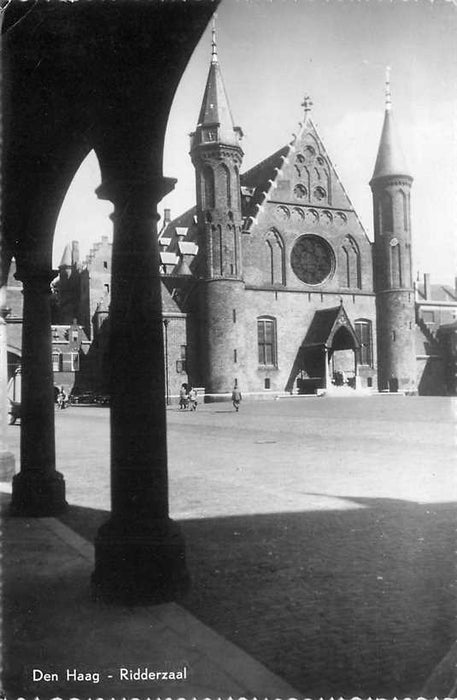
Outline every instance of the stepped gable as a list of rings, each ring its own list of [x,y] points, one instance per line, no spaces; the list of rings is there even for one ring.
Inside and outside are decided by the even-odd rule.
[[[368,240],[366,233],[327,153],[310,115],[310,101],[305,101],[305,120],[289,145],[285,146],[241,176],[241,180],[245,219],[245,230],[251,230],[256,223],[262,223],[262,216],[270,216],[273,207],[278,215],[283,214],[285,220],[293,214],[297,220],[304,219],[307,211],[316,220],[327,217],[328,221],[344,225],[350,218],[352,226],[356,226],[361,234]]]

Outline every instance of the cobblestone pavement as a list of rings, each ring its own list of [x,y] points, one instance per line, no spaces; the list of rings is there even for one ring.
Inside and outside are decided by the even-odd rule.
[[[229,404],[203,405],[194,413],[168,410],[168,430],[171,516],[180,521],[186,538],[188,563],[194,587],[181,603],[206,624],[242,648],[309,697],[417,695],[428,676],[455,641],[456,579],[456,403],[454,399],[392,396],[359,398],[313,398],[244,403],[238,415]],[[63,521],[91,540],[109,508],[108,410],[99,408],[74,408],[56,415],[58,467],[65,475],[70,510]],[[9,429],[12,447],[17,446],[19,430],[14,425]]]

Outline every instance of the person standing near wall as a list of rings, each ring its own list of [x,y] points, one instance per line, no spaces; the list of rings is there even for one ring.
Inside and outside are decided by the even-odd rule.
[[[242,398],[242,396],[239,388],[236,382],[235,384],[232,393],[232,402],[236,412],[238,412]]]

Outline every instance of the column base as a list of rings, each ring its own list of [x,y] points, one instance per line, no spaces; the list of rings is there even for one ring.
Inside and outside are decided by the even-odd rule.
[[[12,480],[15,473],[15,459],[13,453],[6,451],[0,451],[0,481],[4,482],[8,482]]]
[[[15,516],[34,517],[52,517],[63,513],[67,507],[65,496],[65,482],[63,476],[58,472],[54,472],[50,475],[44,475],[39,472],[31,472],[25,473],[21,472],[13,478],[13,487],[11,509],[11,514]]]
[[[190,581],[185,562],[185,549],[184,540],[177,524],[170,519],[146,523],[136,522],[132,524],[113,519],[104,524],[100,529],[95,540],[95,568],[91,581],[93,598],[107,602],[131,605],[146,604],[157,604],[172,601],[187,591]]]

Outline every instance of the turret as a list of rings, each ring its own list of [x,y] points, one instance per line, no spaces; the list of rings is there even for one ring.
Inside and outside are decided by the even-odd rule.
[[[200,227],[206,231],[202,242],[205,255],[205,264],[204,273],[207,278],[241,278],[240,235],[242,222],[239,172],[243,155],[241,146],[242,130],[234,124],[218,60],[214,25],[212,39],[212,53],[210,67],[196,130],[191,136],[191,156],[196,172],[197,219]]]
[[[374,286],[376,295],[377,315],[378,383],[379,390],[416,392],[415,325],[415,310],[412,274],[411,243],[410,193],[413,180],[405,161],[397,137],[392,115],[389,73],[386,74],[386,101],[384,122],[374,172],[370,184],[373,195],[374,219]]]
[[[201,322],[201,373],[208,393],[225,393],[232,389],[235,378],[241,380],[243,357],[241,330],[242,326],[243,288],[241,246],[242,221],[239,170],[242,162],[243,152],[241,147],[242,129],[234,125],[218,59],[215,30],[213,24],[211,62],[197,125],[195,131],[191,136],[191,148],[190,153],[196,176],[197,222],[199,231],[198,238],[200,261],[199,268],[202,317]]]

